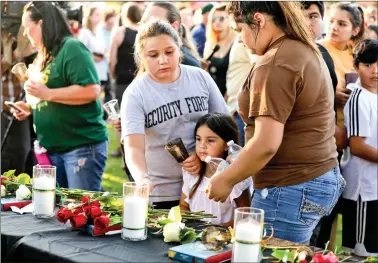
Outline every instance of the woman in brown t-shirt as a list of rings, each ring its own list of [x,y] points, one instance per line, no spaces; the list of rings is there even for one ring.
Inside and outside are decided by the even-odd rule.
[[[298,3],[292,2],[232,2],[229,6],[229,11],[235,22],[236,29],[240,34],[242,42],[256,54],[260,56],[239,95],[239,114],[247,125],[245,130],[247,143],[237,159],[222,173],[212,178],[208,186],[209,198],[219,201],[224,201],[235,184],[253,175],[255,192],[251,207],[263,209],[265,213],[265,222],[273,224],[275,237],[302,243],[308,242],[319,219],[331,212],[342,191],[344,182],[337,165],[334,132],[333,88],[328,70],[312,37]]]

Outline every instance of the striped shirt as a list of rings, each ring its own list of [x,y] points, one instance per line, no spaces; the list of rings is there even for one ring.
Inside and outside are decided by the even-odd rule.
[[[378,124],[377,117],[378,113],[377,104],[377,94],[371,92],[358,85],[354,85],[354,89],[344,108],[344,125],[347,131],[348,138],[355,136],[365,138],[365,143],[377,149],[378,149],[377,137],[378,135]],[[355,156],[351,155],[350,161],[342,168],[342,173],[345,178],[347,183],[343,195],[344,198],[357,201],[359,196],[361,196],[362,201],[368,201],[377,200],[377,178],[378,164],[360,158]]]

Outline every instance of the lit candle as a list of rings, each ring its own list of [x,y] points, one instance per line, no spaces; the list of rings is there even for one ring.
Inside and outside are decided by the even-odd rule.
[[[122,234],[124,238],[132,240],[142,240],[146,239],[146,228],[147,212],[147,208],[148,208],[146,199],[142,197],[134,195],[135,196],[126,196],[124,199],[123,227]]]
[[[246,222],[241,222],[236,225],[235,234],[235,241],[233,245],[233,262],[260,262],[260,247],[262,226],[250,220]]]
[[[55,179],[48,176],[41,176],[33,179],[33,214],[37,217],[50,217],[54,215],[55,201]]]

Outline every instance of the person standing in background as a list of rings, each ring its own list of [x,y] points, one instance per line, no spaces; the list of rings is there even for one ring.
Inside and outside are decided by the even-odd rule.
[[[225,4],[213,7],[209,14],[208,24],[206,30],[206,42],[204,50],[204,58],[208,64],[208,71],[216,83],[222,94],[224,97],[226,94],[226,76],[229,64],[229,57],[231,48],[234,41],[236,37],[235,31],[231,28],[230,24],[226,10],[226,6]],[[216,45],[220,46],[219,47],[218,52],[217,50],[209,60],[209,57],[214,51]]]
[[[194,27],[191,33],[194,40],[196,44],[199,55],[203,58],[203,54],[206,41],[206,27],[208,23],[208,17],[209,13],[213,7],[213,4],[208,3],[210,4],[207,4],[201,9],[202,21],[200,24]]]
[[[230,57],[229,66],[227,71],[226,84],[227,103],[230,114],[233,116],[236,122],[239,133],[239,145],[244,146],[245,142],[245,137],[244,130],[245,124],[238,113],[238,105],[237,98],[238,94],[250,73],[253,65],[258,57],[256,55],[252,55],[251,51],[246,48],[244,44],[239,43],[239,37],[237,37],[232,46],[230,53]]]
[[[108,81],[108,67],[107,62],[105,58],[106,53],[106,49],[104,37],[103,33],[98,26],[101,23],[102,15],[99,7],[93,7],[89,9],[89,13],[86,17],[84,26],[79,32],[78,38],[89,50],[92,54],[94,60],[97,73],[99,78],[101,82],[102,90]]]
[[[329,26],[326,39],[318,42],[327,50],[334,62],[338,83],[336,91],[337,113],[337,125],[342,128],[344,125],[344,121],[343,108],[350,95],[350,90],[346,89],[346,81],[345,77],[347,73],[355,72],[353,65],[352,48],[354,47],[350,43],[357,42],[363,38],[364,32],[364,16],[361,8],[353,4],[347,3],[338,3],[331,6],[329,21]]]
[[[111,34],[116,22],[116,15],[113,9],[110,11],[106,12],[104,18],[104,23],[102,27],[102,33],[104,38],[105,48],[105,59],[107,66],[107,71],[108,73],[107,80],[104,84],[104,92],[105,94],[104,99],[104,103],[108,102],[109,101],[113,98],[111,91],[111,87],[112,87],[109,75],[108,59],[109,60],[108,56],[110,48],[110,46]],[[104,114],[104,119],[107,119],[107,115],[105,111]]]
[[[183,54],[181,61],[181,64],[198,67],[202,67],[199,56],[189,31],[181,22],[181,17],[178,9],[173,3],[167,2],[151,2],[147,7],[144,12],[141,21],[143,23],[153,20],[161,19],[169,22],[173,28],[177,31],[180,37],[181,41],[181,45],[180,49]]]
[[[121,106],[123,93],[135,77],[136,71],[136,65],[134,59],[134,45],[139,26],[138,23],[140,22],[142,14],[140,6],[134,3],[127,3],[123,5],[121,14],[123,15],[122,20],[124,24],[116,29],[113,34],[111,40],[109,64],[110,75],[115,81],[115,97],[118,101]],[[123,156],[122,144],[116,152],[110,154],[114,157]],[[120,140],[120,133],[117,128],[117,134]]]

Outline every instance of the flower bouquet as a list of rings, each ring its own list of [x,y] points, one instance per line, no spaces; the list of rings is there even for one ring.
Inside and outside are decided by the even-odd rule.
[[[31,179],[29,175],[25,173],[22,173],[17,176],[15,174],[15,170],[10,170],[6,172],[1,176],[1,210],[5,211],[10,210],[10,206],[15,206],[21,208],[31,203],[31,192],[32,190]]]

